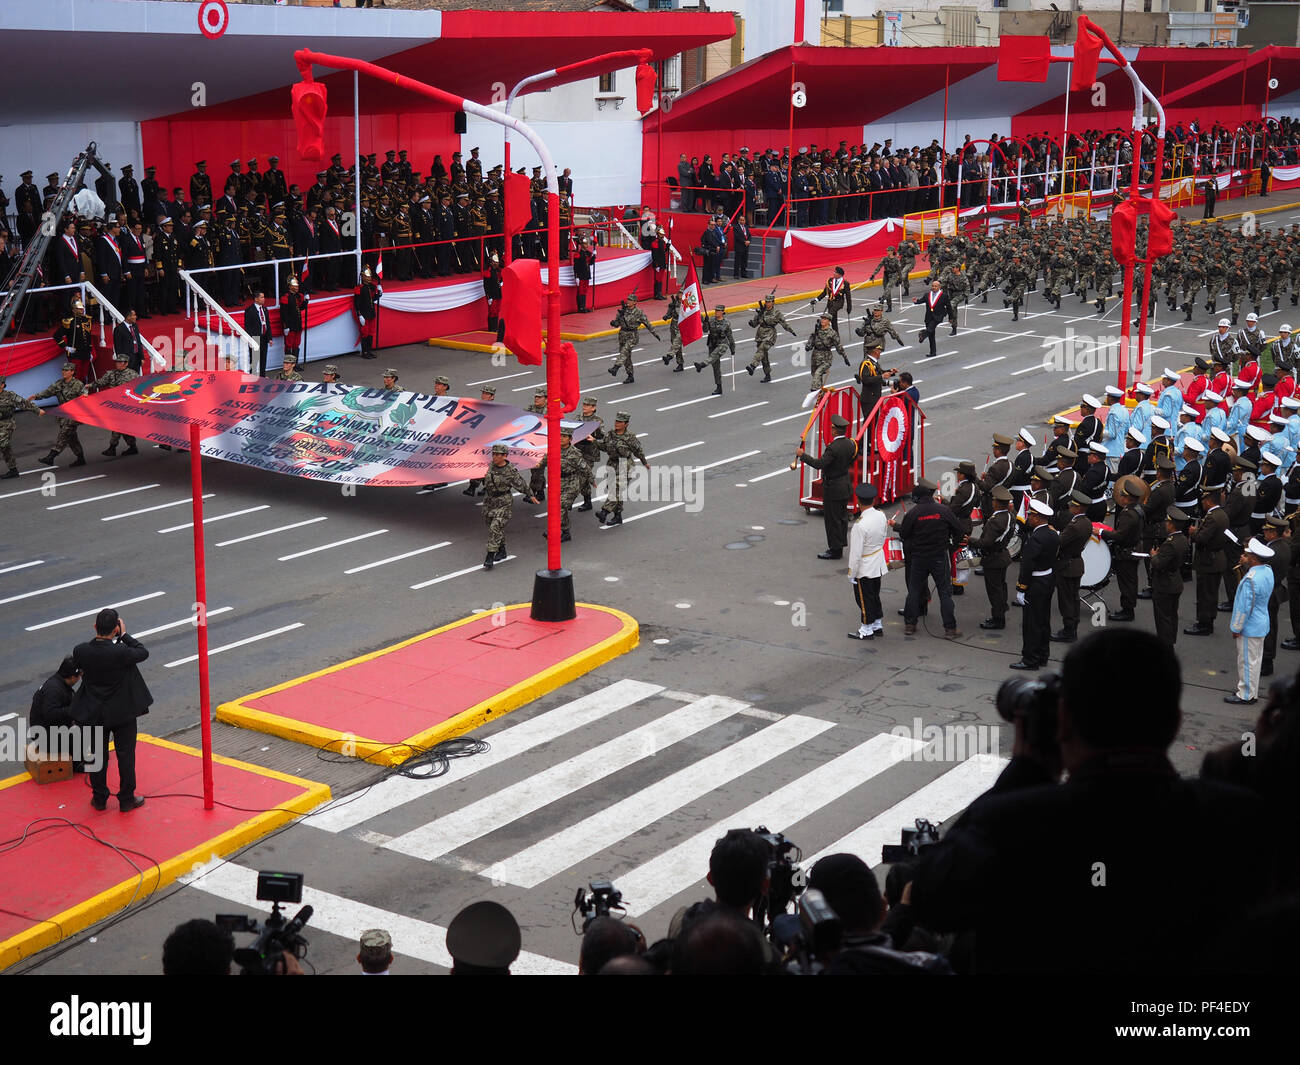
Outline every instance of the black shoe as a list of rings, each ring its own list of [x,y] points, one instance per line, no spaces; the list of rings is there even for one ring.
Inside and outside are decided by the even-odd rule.
[[[847,634],[848,638],[861,641],[870,640],[874,637],[872,633],[868,633],[864,635],[858,632],[851,632]]]
[[[759,383],[771,383],[772,379],[770,373],[762,378]]]
[[[1150,600],[1152,597],[1152,593],[1150,588],[1143,588],[1137,594],[1137,599]]]
[[[617,526],[623,523],[622,513],[621,512],[613,512],[607,524],[610,526]]]
[[[596,514],[599,523],[603,525],[609,516],[609,512],[606,508],[602,507]]]
[[[949,593],[953,596],[959,596],[964,595],[965,588],[961,585],[952,585]]]
[[[673,372],[675,373],[680,372],[684,372],[684,365],[679,365],[674,368]]]
[[[1274,664],[1272,659],[1266,659],[1262,660],[1260,674],[1261,677],[1274,675]]]
[[[121,813],[127,813],[139,808],[145,804],[145,798],[141,796],[137,796],[127,799],[119,799]]]
[[[107,807],[107,799],[99,799],[92,796],[91,803],[92,808],[98,811],[104,811]]]
[[[1258,701],[1254,698],[1246,699],[1241,699],[1234,693],[1224,697],[1223,701],[1228,704],[1241,705],[1252,705]]]
[[[16,467],[11,467],[4,475],[0,475],[0,479],[13,479],[19,477],[19,472]]]
[[[69,468],[81,467],[86,465],[86,460],[84,455],[78,455],[75,461],[69,464]]]
[[[1202,625],[1198,623],[1191,626],[1184,628],[1183,633],[1186,635],[1199,636],[1212,635],[1214,630],[1212,625]]]
[[[698,373],[702,371],[706,363],[700,362],[695,362],[693,365],[697,372]]]
[[[1002,630],[1006,628],[1005,618],[987,618],[979,623],[980,628],[986,630]]]
[[[608,371],[609,374],[616,377],[619,371],[619,367],[617,365],[609,367]]]
[[[1037,670],[1039,666],[1021,660],[1014,663],[1010,664],[1009,668],[1022,671],[1030,671]]]
[[[1280,645],[1282,649],[1291,650],[1300,650],[1300,640],[1294,637],[1281,641]]]
[[[717,387],[709,394],[715,396],[719,396],[723,394],[721,387]]]
[[[957,333],[957,329],[954,325],[954,327],[952,327],[950,332],[950,336],[955,336]]]
[[[561,537],[561,542],[568,542],[572,539],[570,531],[564,530],[563,529]]]
[[[746,368],[747,373],[752,377],[755,371],[755,367],[752,365],[748,365]]]
[[[108,457],[116,457],[116,450],[114,447],[110,447],[101,452],[101,455]]]
[[[472,497],[476,495],[476,488],[471,485],[463,490],[462,493],[463,495]]]
[[[484,570],[493,568],[494,562],[494,553],[490,551],[486,553],[484,564],[483,565]]]
[[[123,457],[135,455],[139,454],[137,447],[133,445],[128,448],[122,453]]]
[[[1050,640],[1054,642],[1071,643],[1076,642],[1077,638],[1076,632],[1069,630],[1063,629],[1051,634]]]
[[[495,561],[504,561],[507,556],[507,550],[504,542],[497,550],[494,557]]]
[[[48,466],[52,466],[57,453],[52,451],[45,456],[40,458],[38,461],[43,464]]]
[[[1231,317],[1231,324],[1235,326],[1238,322],[1238,316],[1235,312]]]
[[[593,509],[593,505],[591,501],[587,500],[576,509],[581,512],[589,511]]]
[[[629,374],[623,381],[624,384],[632,384],[635,380],[633,375]]]
[[[823,560],[840,560],[842,557],[842,550],[828,550],[818,554],[816,558]]]
[[[1232,608],[1232,603],[1228,601],[1217,603],[1217,612],[1231,612]]]
[[[1131,611],[1112,611],[1107,614],[1107,620],[1111,621],[1128,622],[1133,621],[1136,615]]]
[[[672,355],[670,353],[663,356],[663,362],[666,367],[670,363],[672,359]]]

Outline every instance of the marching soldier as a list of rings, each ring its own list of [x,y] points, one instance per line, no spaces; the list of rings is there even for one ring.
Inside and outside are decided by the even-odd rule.
[[[602,444],[605,436],[602,419],[596,414],[597,400],[589,396],[582,399],[581,418],[583,422],[596,421],[597,425],[594,431],[576,445],[594,473],[596,465],[603,450]],[[590,511],[593,505],[590,480],[583,492],[583,502],[578,511]]]
[[[140,375],[129,367],[129,354],[117,351],[114,356],[114,369],[99,377],[97,381],[88,387],[87,391],[92,393],[123,384],[135,379]],[[135,437],[113,431],[108,446],[101,454],[107,457],[115,457],[118,444],[124,439],[128,448],[122,453],[124,457],[138,454]]]
[[[472,497],[482,492],[483,478],[471,478],[461,494]],[[496,393],[495,385],[488,384],[481,387],[480,401],[491,402],[495,401]]]
[[[822,291],[809,302],[813,308],[824,297],[827,301],[826,313],[838,337],[838,313],[842,309],[850,313],[852,309],[851,296],[851,286],[847,283],[843,266],[836,266],[834,275],[828,279]]]
[[[488,529],[488,535],[484,569],[491,569],[496,561],[503,561],[506,557],[505,531],[513,513],[513,492],[517,491],[526,496],[530,503],[537,504],[538,500],[529,494],[529,488],[516,467],[508,461],[509,449],[505,444],[493,444],[492,449],[492,459],[483,479],[485,492],[484,519]]]
[[[810,391],[815,392],[824,387],[832,365],[834,351],[843,358],[846,366],[850,365],[837,332],[834,328],[832,316],[828,313],[823,313],[820,318],[817,327],[805,344],[805,350],[811,352],[812,381]]]
[[[884,304],[886,310],[892,311],[892,299],[893,289],[901,283],[902,263],[893,246],[889,246],[885,255],[867,280],[873,280],[883,269],[882,290],[877,302]]]
[[[1152,604],[1156,634],[1161,641],[1172,647],[1176,644],[1178,628],[1178,609],[1184,583],[1180,570],[1188,551],[1188,540],[1185,532],[1191,519],[1183,510],[1172,506],[1167,509],[1164,524],[1165,536],[1151,560],[1150,567],[1151,588],[1149,594]]]
[[[0,479],[13,479],[20,476],[11,447],[14,424],[14,415],[19,411],[28,411],[39,414],[42,410],[29,400],[6,388],[7,378],[0,374],[0,459],[5,463],[7,470]]]
[[[886,336],[892,336],[899,346],[903,346],[903,341],[889,319],[885,318],[883,309],[879,307],[874,307],[869,316],[863,318],[862,324],[855,330],[856,335],[864,337],[864,351],[874,345],[878,345],[883,352]]]
[[[684,355],[679,323],[681,307],[681,301],[679,295],[675,293],[669,299],[666,310],[665,315],[669,328],[669,339],[670,347],[668,352],[663,355],[664,366],[670,365],[675,356],[676,362],[673,372],[684,372]]]
[[[592,477],[592,468],[581,452],[571,442],[573,426],[563,423],[560,430],[561,452],[561,485],[560,490],[561,542],[571,541],[570,524],[570,514],[573,503],[579,493],[590,496]],[[547,459],[545,455],[537,469],[545,469]]]
[[[53,466],[55,457],[66,447],[70,447],[76,457],[69,467],[80,467],[86,464],[83,449],[77,433],[79,423],[70,418],[60,415],[58,432],[55,443],[47,455],[38,460],[44,465]],[[56,397],[61,405],[85,394],[83,383],[75,378],[75,366],[66,361],[61,368],[61,377],[41,392],[28,397],[28,401]],[[41,408],[40,417],[47,413]]]
[[[897,252],[900,262],[900,280],[902,287],[902,297],[910,296],[909,285],[910,273],[915,269],[916,259],[920,252],[917,242],[911,238],[906,238],[897,244]]]
[[[1082,553],[1093,534],[1092,524],[1085,512],[1092,500],[1084,491],[1075,490],[1066,500],[1069,518],[1060,532],[1057,554],[1053,569],[1058,606],[1063,626],[1049,637],[1052,642],[1075,643],[1079,621],[1079,592],[1083,568]]]
[[[757,326],[755,337],[756,343],[756,353],[746,368],[751,377],[758,366],[762,365],[764,373],[761,383],[771,383],[771,370],[769,351],[776,341],[777,327],[784,328],[791,336],[798,336],[775,304],[773,293],[769,293],[761,300],[753,318],[748,323],[751,328]]]
[[[630,474],[632,461],[639,461],[647,471],[649,466],[641,444],[635,435],[626,430],[631,416],[625,411],[618,411],[615,415],[613,431],[604,435],[602,449],[608,457],[612,475],[609,495],[604,506],[597,513],[598,522],[613,526],[622,524],[623,494],[625,487],[625,478]]]
[[[711,366],[715,382],[715,389],[711,395],[722,395],[722,379],[720,362],[724,349],[728,349],[733,359],[735,354],[735,342],[731,327],[725,316],[725,305],[719,304],[714,307],[714,315],[706,321],[705,337],[707,348],[707,356],[705,361],[698,361],[693,364],[697,372],[702,372],[706,364]]]
[[[1008,607],[1006,571],[1011,561],[1006,545],[1015,529],[1016,523],[1010,510],[1011,492],[1003,486],[997,485],[991,491],[992,502],[978,538],[971,545],[979,552],[985,587],[990,605],[991,616],[980,622],[980,629],[1000,630],[1005,628],[1005,617]]]
[[[619,350],[609,371],[611,376],[616,376],[621,368],[626,374],[623,384],[634,383],[634,370],[631,358],[632,348],[636,345],[637,329],[642,326],[658,341],[662,341],[650,321],[637,305],[637,298],[634,291],[624,298],[614,319],[609,324],[618,328]]]

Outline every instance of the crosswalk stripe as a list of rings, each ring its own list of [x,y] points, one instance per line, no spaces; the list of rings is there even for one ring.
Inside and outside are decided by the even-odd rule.
[[[992,754],[976,754],[839,840],[803,861],[804,868],[808,869],[827,854],[850,853],[859,856],[871,867],[880,864],[881,847],[887,843],[898,844],[901,829],[913,827],[916,818],[924,818],[934,823],[946,820],[959,812],[991,787],[1008,760]]]
[[[526,888],[533,887],[706,794],[768,762],[832,727],[833,723],[793,714],[639,791],[481,871],[482,877]]]
[[[542,772],[519,781],[480,800],[392,839],[387,848],[428,861],[453,851],[643,759],[652,756],[664,748],[720,722],[746,708],[748,703],[711,694],[615,739],[586,750]]]
[[[699,833],[628,872],[617,875],[618,887],[625,897],[628,915],[644,914],[702,879],[714,844],[730,828],[762,824],[775,831],[784,830],[926,746],[922,741],[882,733],[824,764],[747,807],[717,821]]]
[[[388,778],[356,796],[350,796],[306,819],[304,823],[327,831],[340,832],[357,826],[372,818],[436,791],[584,727],[663,691],[663,686],[624,679],[495,733],[489,737],[490,749],[481,755],[450,760],[448,772],[432,779],[420,780],[398,776]]]
[[[367,929],[382,928],[390,932],[398,953],[449,969],[453,962],[446,946],[447,928],[310,887],[303,887],[302,903],[315,908],[308,931],[317,930],[339,936],[355,944]],[[266,908],[256,897],[257,871],[234,863],[220,863],[209,869],[201,869],[180,879],[200,891],[259,912]],[[511,967],[511,973],[529,975],[575,975],[578,968],[573,964],[522,950]]]

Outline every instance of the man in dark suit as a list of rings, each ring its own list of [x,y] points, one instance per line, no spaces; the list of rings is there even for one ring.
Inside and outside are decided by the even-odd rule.
[[[917,340],[924,343],[928,338],[929,346],[928,358],[936,355],[935,337],[937,328],[949,315],[950,303],[948,296],[942,289],[939,279],[931,281],[931,288],[925,295],[914,299],[914,303],[925,303],[924,330]]]
[[[266,376],[267,356],[271,337],[271,333],[268,314],[265,307],[265,293],[260,289],[255,291],[253,303],[244,311],[244,329],[259,344],[258,359],[258,376]]]
[[[107,747],[110,737],[114,745],[119,767],[119,804],[123,813],[143,806],[145,799],[135,794],[136,783],[135,766],[136,718],[147,713],[153,699],[137,665],[148,658],[148,651],[139,641],[127,634],[125,625],[116,610],[106,607],[95,618],[95,640],[80,644],[73,651],[73,662],[83,673],[83,682],[73,701],[72,716],[79,724],[99,727],[102,744],[98,769],[91,772],[92,806],[98,810],[106,809],[109,792],[107,784]]]
[[[1108,626],[1073,647],[1065,657],[1059,698],[1051,691],[1049,708],[1034,699],[1015,700],[1015,756],[999,778],[917,863],[910,898],[917,924],[936,931],[973,931],[975,971],[1049,973],[1185,972],[1204,960],[1204,949],[1265,894],[1272,882],[1276,852],[1263,800],[1251,792],[1214,779],[1181,779],[1166,754],[1179,731],[1182,682],[1175,651],[1150,633]],[[1125,675],[1123,698],[1115,698],[1114,662],[1142,662],[1142,668]],[[1130,832],[1135,810],[1160,832]],[[1236,857],[1232,863],[1206,862],[1205,856],[1226,849]],[[1069,781],[1057,783],[1063,767]]]
[[[796,451],[797,458],[805,464],[821,471],[823,514],[828,548],[817,557],[824,560],[841,559],[847,542],[848,527],[847,506],[853,486],[851,474],[853,464],[857,457],[857,444],[847,437],[848,420],[839,414],[832,416],[831,422],[835,438],[824,450],[820,459],[806,454],[802,445]]]
[[[120,243],[121,225],[116,216],[109,216],[106,230],[95,243],[95,264],[96,282],[106,299],[112,304],[120,309],[124,260]]]
[[[113,344],[115,356],[126,357],[129,369],[138,374],[141,370],[143,359],[143,348],[137,322],[137,316],[133,308],[126,312],[125,319],[114,327]]]

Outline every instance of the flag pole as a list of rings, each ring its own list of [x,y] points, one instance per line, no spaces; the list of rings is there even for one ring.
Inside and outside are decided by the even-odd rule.
[[[199,424],[191,419],[189,427],[191,487],[192,491],[193,539],[195,578],[195,622],[197,638],[199,688],[199,706],[201,734],[204,810],[214,810],[214,792],[211,736],[206,582],[203,513],[203,499]]]

